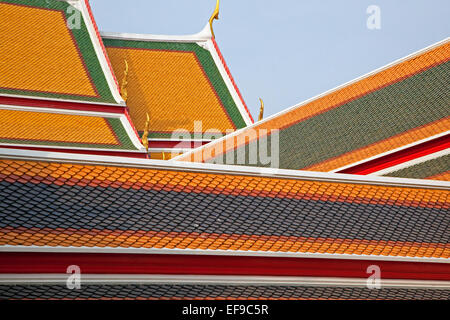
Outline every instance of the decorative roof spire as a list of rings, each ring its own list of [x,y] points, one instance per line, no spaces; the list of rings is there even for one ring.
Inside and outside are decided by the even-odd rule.
[[[143,146],[145,147],[147,152],[148,152],[148,146],[149,148],[148,142],[149,124],[149,115],[147,111],[146,116],[146,121],[144,131],[141,138]]]
[[[262,99],[260,98],[259,97],[260,103],[260,110],[259,114],[258,121],[261,121],[263,119],[264,109],[264,103]]]
[[[127,87],[128,81],[127,83],[128,71],[128,64],[126,59],[124,59],[125,67],[124,73],[121,86],[121,95],[124,101],[126,102],[128,97],[127,92]]]
[[[212,36],[214,39],[215,37],[213,29],[213,21],[214,19],[218,20],[219,18],[219,12],[220,0],[217,0],[215,9],[212,15],[209,20],[210,27]]]

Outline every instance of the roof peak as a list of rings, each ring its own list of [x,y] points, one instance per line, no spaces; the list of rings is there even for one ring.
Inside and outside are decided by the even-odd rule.
[[[212,39],[213,37],[210,26],[208,22],[200,32],[194,34],[186,35],[159,35],[151,34],[129,33],[107,32],[99,32],[103,38],[113,39],[132,40],[147,41],[170,42],[202,42],[207,41]]]

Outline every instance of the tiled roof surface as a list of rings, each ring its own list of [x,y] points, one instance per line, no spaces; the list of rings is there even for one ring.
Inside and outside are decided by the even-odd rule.
[[[433,179],[436,180],[450,181],[450,155],[445,155],[440,157],[407,167],[403,169],[399,170],[386,174],[386,176],[396,177],[417,178]]]
[[[0,132],[0,143],[17,145],[18,144],[74,147],[87,148],[120,149],[136,149],[119,118],[110,118],[98,116],[92,116],[72,114],[67,114],[21,110],[16,110],[0,109],[0,117],[1,121]]]
[[[286,179],[249,175],[175,171],[171,170],[11,160],[0,160],[0,245],[27,246],[94,247],[196,249],[317,253],[450,258],[450,241],[449,190],[444,190],[332,182],[309,181],[301,179]]]
[[[202,121],[201,133],[207,130],[224,134],[229,130],[246,127],[246,123],[210,52],[195,42],[161,42],[103,38],[116,75],[120,80],[124,73],[126,60],[129,66],[129,70],[127,78],[128,105],[130,109],[130,115],[139,133],[144,130],[147,111],[150,116],[149,131],[149,138],[169,138],[174,130],[184,129],[194,133],[194,121]]]
[[[446,132],[450,126],[450,99],[449,92],[450,44],[447,40],[441,43],[386,68],[317,98],[242,130],[238,134],[210,144],[205,147],[186,154],[177,159],[183,161],[213,161],[230,164],[240,163],[236,158],[236,149],[249,148],[249,143],[267,135],[262,129],[270,130],[279,129],[279,168],[298,169],[317,171],[332,171],[433,136]],[[268,165],[263,163],[250,163],[247,158],[245,165]],[[224,154],[228,157],[225,163]],[[447,164],[445,171],[450,169]],[[243,137],[249,137],[247,142]]]
[[[2,59],[0,66],[0,93],[62,99],[80,100],[84,101],[117,103],[109,86],[107,77],[103,70],[87,25],[92,23],[79,11],[65,1],[27,0],[0,0],[0,7],[1,17],[0,22],[0,55]],[[109,76],[113,77],[110,69]]]
[[[259,299],[264,300],[293,299],[297,300],[314,299],[349,300],[361,299],[368,300],[378,299],[389,300],[450,300],[450,290],[434,289],[415,289],[383,288],[375,290],[357,287],[281,286],[243,286],[221,285],[138,285],[134,284],[124,285],[103,285],[83,284],[80,290],[72,290],[62,285],[0,285],[0,300],[9,299],[109,299],[119,300],[126,299],[165,299],[179,300],[186,299],[191,300],[216,299],[220,300],[227,299],[233,300],[240,299]]]

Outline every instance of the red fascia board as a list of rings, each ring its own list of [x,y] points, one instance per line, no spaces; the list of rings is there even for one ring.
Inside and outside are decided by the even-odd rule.
[[[71,265],[79,265],[81,273],[90,274],[165,274],[204,275],[240,275],[285,276],[337,277],[368,278],[367,268],[371,265],[376,265],[380,267],[382,279],[450,280],[450,268],[448,264],[439,263],[369,260],[278,257],[203,255],[162,254],[93,253],[76,253],[0,252],[0,273],[18,273],[22,274],[31,273],[66,273],[67,267]]]
[[[359,164],[355,166],[338,171],[338,173],[342,173],[364,175],[370,174],[381,170],[387,168],[409,161],[434,153],[450,148],[450,134],[448,134],[443,136],[396,152]]]
[[[149,140],[149,148],[194,148],[199,147],[206,144],[210,142],[211,141],[192,141],[186,140],[182,141],[160,140]]]
[[[52,152],[64,153],[77,154],[87,154],[91,155],[112,156],[122,157],[141,158],[148,158],[147,153],[141,152],[135,152],[113,151],[90,150],[68,149],[62,149],[45,147],[21,146],[17,146],[1,145],[0,148],[16,149],[27,150],[39,151]]]
[[[85,111],[100,112],[117,113],[124,114],[127,107],[118,105],[114,106],[95,104],[82,103],[51,100],[38,99],[20,98],[16,97],[0,96],[0,104],[6,105],[30,107],[59,109],[74,110]]]

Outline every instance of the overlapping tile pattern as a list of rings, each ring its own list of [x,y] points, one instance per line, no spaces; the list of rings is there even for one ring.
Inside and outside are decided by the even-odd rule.
[[[0,285],[0,300],[11,299],[35,299],[39,300],[52,299],[82,299],[123,300],[127,299],[150,300],[204,300],[208,299],[223,300],[236,300],[240,299],[261,300],[299,300],[318,299],[323,300],[327,299],[334,300],[373,300],[377,299],[390,300],[450,300],[450,290],[385,288],[374,290],[357,287],[286,286],[243,286],[221,285],[138,285],[134,284],[124,285],[102,285],[84,284],[80,290],[69,290],[66,286],[58,285]]]
[[[65,1],[27,0],[0,0],[0,10],[2,18],[0,20],[0,55],[2,59],[0,66],[0,93],[10,94],[100,102],[116,103],[101,66],[87,28],[87,23],[80,12]]]
[[[241,150],[248,147],[251,142],[266,136],[266,130],[279,129],[279,155],[281,168],[317,171],[332,171],[415,142],[443,133],[450,127],[450,97],[448,87],[450,71],[450,44],[448,40],[441,44],[362,79],[260,123],[241,131],[236,140],[232,137],[210,144],[203,150],[196,150],[181,157],[180,161],[205,161],[218,160],[221,164],[224,156],[234,152],[235,162],[226,164],[240,164],[236,159],[235,149]],[[264,166],[268,164],[258,163],[256,165]],[[219,155],[216,150],[223,150]],[[245,163],[251,166],[255,163]]]
[[[154,248],[163,248],[290,252],[450,258],[450,239],[449,190],[443,190],[325,182],[197,172],[182,172],[168,170],[9,160],[1,160],[0,165],[0,245],[32,246]]]
[[[92,116],[43,112],[39,112],[24,110],[16,110],[0,109],[0,142],[6,144],[21,144],[38,145],[65,146],[89,148],[124,149],[137,149],[132,143],[120,120],[116,118],[107,118],[96,116]]]
[[[198,43],[125,40],[104,38],[104,42],[115,72],[119,78],[124,74],[126,60],[129,66],[127,81],[128,98],[127,103],[130,109],[130,115],[138,131],[144,131],[146,119],[146,112],[150,114],[149,137],[170,137],[173,131],[183,129],[192,133],[198,130],[202,133],[208,130],[224,134],[229,130],[245,127],[246,124],[232,96],[209,51],[203,48]],[[201,130],[194,127],[194,121],[201,121]]]

